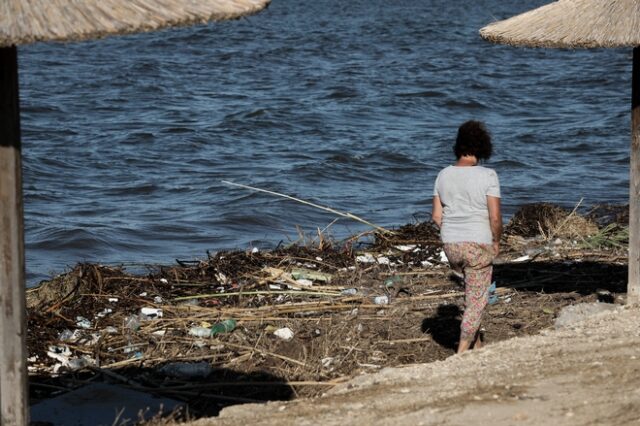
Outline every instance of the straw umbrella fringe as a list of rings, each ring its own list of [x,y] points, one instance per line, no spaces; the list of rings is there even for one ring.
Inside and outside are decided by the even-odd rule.
[[[640,45],[640,2],[636,0],[561,0],[501,21],[490,24],[480,30],[480,36],[491,42],[518,46],[563,48],[634,47]]]
[[[481,37],[492,42],[519,46],[538,47],[571,48],[633,47],[632,90],[631,96],[632,130],[630,149],[630,196],[628,290],[628,303],[633,304],[640,303],[640,46],[640,0],[560,0],[505,20],[493,23],[479,30]]]
[[[269,4],[270,0],[114,0],[2,0],[0,4],[0,46],[6,46],[26,44],[38,41],[74,41],[104,37],[108,35],[152,31],[167,27],[182,26],[213,21],[235,19],[256,13],[263,9]]]

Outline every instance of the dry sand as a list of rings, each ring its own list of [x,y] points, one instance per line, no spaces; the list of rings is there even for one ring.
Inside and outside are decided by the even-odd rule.
[[[498,342],[460,356],[453,356],[443,361],[382,370],[378,373],[359,376],[317,398],[262,404],[235,405],[224,409],[218,418],[199,419],[191,426],[220,425],[464,425],[471,424],[512,425],[621,425],[640,424],[640,312],[637,308],[619,307],[613,311],[600,313],[565,328],[544,330],[541,334]]]

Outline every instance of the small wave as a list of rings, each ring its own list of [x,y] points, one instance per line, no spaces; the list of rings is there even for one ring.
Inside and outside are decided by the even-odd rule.
[[[196,132],[196,130],[192,128],[179,126],[180,127],[175,126],[177,127],[169,127],[161,129],[161,132],[165,134],[185,134],[192,133]]]
[[[486,109],[487,107],[483,103],[473,100],[468,101],[452,100],[447,100],[443,106],[451,108],[476,109]]]
[[[331,93],[326,96],[325,99],[347,99],[356,97],[359,95],[358,91],[352,88],[342,87],[333,89]]]
[[[434,98],[446,96],[444,93],[437,91],[425,90],[427,91],[414,92],[400,93],[396,94],[396,96],[401,97],[407,97],[411,98],[415,97],[420,98]]]

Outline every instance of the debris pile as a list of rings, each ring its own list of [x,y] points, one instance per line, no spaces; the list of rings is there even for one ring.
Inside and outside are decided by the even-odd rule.
[[[459,335],[463,290],[458,280],[452,279],[433,223],[408,224],[390,233],[375,233],[371,242],[357,247],[353,238],[340,244],[323,241],[322,247],[291,246],[270,251],[257,250],[221,252],[193,261],[179,261],[173,266],[149,266],[146,274],[134,274],[121,267],[84,263],[28,292],[28,342],[32,400],[38,400],[98,379],[187,401],[192,415],[211,415],[227,404],[315,395],[352,376],[390,366],[439,360],[452,354]],[[545,214],[530,208],[514,217],[494,271],[497,287],[484,323],[484,334],[488,342],[536,332],[553,324],[555,315],[562,307],[577,302],[596,302],[604,291],[617,303],[626,287],[625,247],[584,245],[599,228],[584,227],[589,233],[564,239],[557,230],[568,216]],[[541,233],[531,236],[533,223],[545,220]]]

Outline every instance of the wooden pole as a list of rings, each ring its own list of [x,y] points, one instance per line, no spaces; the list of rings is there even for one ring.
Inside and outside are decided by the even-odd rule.
[[[629,220],[629,250],[628,273],[628,304],[636,304],[640,302],[640,47],[634,47],[633,52],[632,83],[632,134],[630,151],[630,179]]]
[[[24,267],[24,253],[20,131],[18,82],[17,48],[13,47],[0,47],[0,404],[1,422],[3,426],[28,425],[28,411],[26,353],[26,313]]]

